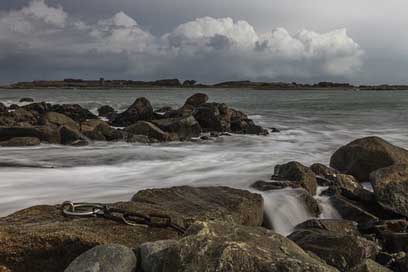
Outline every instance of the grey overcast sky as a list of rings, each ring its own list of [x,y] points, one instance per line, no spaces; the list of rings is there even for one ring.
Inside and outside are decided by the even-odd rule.
[[[408,84],[408,1],[404,0],[306,0],[114,0],[0,0],[0,83],[39,79],[86,78],[113,78],[146,80],[164,78],[194,79],[204,82],[245,79],[255,80],[313,82],[326,80],[351,82],[357,84],[374,84],[385,83]]]

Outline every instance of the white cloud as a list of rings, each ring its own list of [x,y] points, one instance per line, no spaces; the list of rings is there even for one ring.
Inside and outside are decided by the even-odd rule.
[[[51,7],[43,0],[33,0],[28,6],[0,15],[0,43],[8,45],[1,47],[3,57],[19,53],[35,56],[36,61],[49,63],[49,58],[53,59],[52,65],[59,69],[65,69],[68,57],[71,69],[85,67],[99,70],[100,57],[108,58],[113,67],[123,69],[117,71],[118,76],[124,74],[135,77],[157,78],[165,76],[184,77],[193,77],[197,79],[210,81],[226,79],[309,79],[333,77],[343,78],[353,75],[361,68],[363,50],[347,33],[345,29],[334,30],[326,33],[321,33],[305,30],[292,34],[283,28],[277,28],[269,32],[263,33],[258,32],[247,21],[235,21],[230,18],[221,18],[203,17],[180,25],[170,32],[160,36],[156,36],[142,28],[135,19],[122,12],[118,12],[110,18],[100,20],[95,23],[86,23],[67,14],[61,7]],[[72,59],[78,60],[77,64]]]

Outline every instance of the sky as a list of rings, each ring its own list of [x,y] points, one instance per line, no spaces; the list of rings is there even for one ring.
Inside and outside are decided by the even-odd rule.
[[[80,78],[95,79],[102,77],[109,79],[151,80],[165,78],[194,79],[200,82],[209,83],[231,80],[275,81],[307,83],[325,81],[350,82],[354,84],[408,84],[408,1],[404,0],[250,0],[55,0],[0,0],[0,83],[46,79]]]

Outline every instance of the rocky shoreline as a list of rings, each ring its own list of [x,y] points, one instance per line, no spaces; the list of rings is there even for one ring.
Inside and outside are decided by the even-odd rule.
[[[143,97],[137,98],[133,104],[125,111],[118,113],[109,105],[102,106],[98,110],[99,117],[77,104],[51,104],[44,102],[35,102],[29,98],[22,98],[20,102],[34,102],[23,106],[13,105],[7,107],[0,102],[0,146],[6,147],[17,146],[32,146],[44,143],[80,146],[86,145],[94,141],[119,141],[149,143],[175,141],[209,140],[229,133],[263,135],[269,134],[268,130],[256,125],[245,113],[229,107],[224,103],[209,102],[207,94],[197,93],[188,98],[183,106],[177,109],[166,107],[154,110],[149,100]]]
[[[272,231],[269,217],[264,213],[263,197],[256,192],[226,187],[194,187],[186,186],[143,190],[138,192],[128,201],[106,204],[110,211],[128,211],[123,217],[130,221],[136,215],[165,222],[148,223],[129,225],[113,216],[104,216],[99,213],[93,216],[81,217],[63,215],[60,205],[46,205],[30,207],[0,219],[0,271],[117,271],[121,272],[188,271],[304,271],[313,272],[322,271],[365,272],[392,271],[403,272],[408,270],[408,151],[377,137],[360,138],[340,148],[331,156],[330,167],[318,162],[308,167],[298,162],[290,162],[276,166],[270,181],[258,181],[253,184],[254,190],[266,191],[287,188],[295,188],[300,191],[299,197],[316,218],[300,223],[291,234],[285,237]],[[341,215],[342,219],[319,219],[321,210],[317,196],[319,186],[326,188],[320,194],[329,197],[332,204]],[[363,186],[366,181],[370,183],[373,191]],[[170,227],[173,223],[180,227],[182,231]]]

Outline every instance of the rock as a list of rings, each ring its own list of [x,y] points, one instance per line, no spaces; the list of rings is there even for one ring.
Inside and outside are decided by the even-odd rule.
[[[274,173],[275,176],[290,181],[298,183],[300,187],[302,187],[306,190],[313,195],[315,195],[317,188],[317,184],[315,175],[312,170],[298,162],[293,161],[285,164],[275,166]]]
[[[193,114],[194,118],[197,120],[201,127],[204,132],[209,132],[214,131],[223,132],[230,131],[230,116],[228,108],[225,104],[213,103],[205,103],[196,108]]]
[[[10,110],[14,110],[20,107],[21,106],[19,106],[16,104],[11,104],[9,107]]]
[[[284,272],[289,271],[328,272],[337,270],[306,253],[290,240],[265,228],[243,226],[221,222],[198,222],[188,229],[187,235],[178,241],[160,241],[141,245],[141,251],[142,267],[143,271],[156,272],[189,271],[202,272],[213,271],[236,272]]]
[[[185,80],[182,85],[184,87],[193,87],[197,82],[194,80]]]
[[[60,138],[61,136],[61,141],[60,143],[64,145],[69,145],[80,146],[87,145],[88,143],[85,137],[78,131],[66,126],[62,126],[59,130]]]
[[[246,134],[265,135],[269,134],[267,130],[259,126],[255,125],[255,123],[250,119],[249,119],[247,115],[240,111],[230,108],[229,107],[228,111],[230,118],[230,127],[232,132],[240,134]]]
[[[389,252],[390,253],[396,253],[402,251],[408,253],[408,233],[406,232],[402,233],[387,231],[388,230],[384,231],[380,231],[377,235],[378,237],[381,241],[385,251]]]
[[[98,113],[98,116],[104,117],[108,117],[109,116],[113,113],[115,112],[114,108],[112,108],[112,107],[108,105],[104,105],[97,109]]]
[[[207,102],[209,98],[207,94],[201,93],[197,93],[193,95],[186,100],[185,104],[190,105],[194,107],[197,107],[201,105],[206,103]]]
[[[137,135],[143,135],[148,137],[149,138],[155,139],[161,142],[167,141],[171,138],[170,137],[169,133],[163,131],[155,125],[149,122],[143,121],[139,121],[134,124],[126,128],[125,131]]]
[[[380,205],[387,209],[404,216],[408,217],[408,164],[399,164],[384,168],[383,168],[371,173],[370,178],[371,183],[373,186],[374,192],[376,199]]]
[[[405,255],[400,258],[398,258],[395,262],[395,263],[392,268],[393,268],[394,271],[400,272],[404,272],[408,271],[408,256],[407,254],[403,254]]]
[[[337,174],[339,174],[340,173],[336,170],[332,168],[328,167],[323,164],[319,163],[315,163],[311,165],[310,168],[315,174],[315,175],[323,177],[332,181],[334,181]]]
[[[0,101],[0,113],[3,113],[8,112],[8,108],[2,103]]]
[[[98,245],[118,244],[133,248],[137,247],[142,243],[160,240],[179,238],[179,234],[173,229],[125,225],[127,224],[99,217],[78,218],[64,217],[57,206],[36,206],[18,212],[0,219],[0,263],[15,272],[47,272],[62,271],[77,257],[86,251]],[[123,202],[109,205],[114,208],[125,209],[129,211],[147,214],[154,213],[159,215],[162,211],[146,203]]]
[[[11,270],[4,266],[0,265],[0,272],[13,272]]]
[[[79,126],[76,122],[66,115],[55,112],[47,112],[41,117],[40,122],[41,125],[55,125],[56,127],[63,126],[69,127],[72,130],[79,131]]]
[[[139,135],[129,134],[126,139],[127,142],[130,143],[142,143],[146,144],[150,143],[150,141],[148,137],[143,135]]]
[[[123,134],[123,133],[118,130],[113,128],[106,122],[102,120],[98,119],[91,119],[80,123],[80,131],[87,137],[92,140],[101,141],[112,141],[121,140],[125,138]]]
[[[40,141],[54,144],[58,144],[62,141],[58,129],[53,128],[49,126],[37,126],[35,127],[0,127],[0,141],[5,141],[17,137],[29,137],[36,138],[40,139]]]
[[[23,108],[19,108],[10,114],[13,116],[14,120],[14,125],[17,126],[22,127],[36,125],[38,121],[36,117],[32,112],[28,111]]]
[[[363,262],[356,266],[351,269],[350,272],[392,272],[392,270],[388,269],[388,268],[381,265],[370,259],[367,259],[363,261]]]
[[[15,137],[15,138],[8,139],[10,140],[0,142],[0,146],[7,147],[30,146],[40,145],[40,141],[38,138],[34,137]]]
[[[161,113],[165,114],[166,113],[175,110],[171,107],[169,106],[166,106],[162,107],[154,111],[156,113]]]
[[[49,111],[50,105],[44,102],[39,102],[41,103],[33,103],[26,105],[20,108],[23,108],[28,111],[30,111],[34,113],[39,116],[40,115],[48,111]]]
[[[125,111],[117,115],[113,121],[112,119],[112,124],[116,126],[129,126],[139,121],[149,121],[153,119],[154,115],[153,108],[149,100],[143,97],[137,98],[135,102]]]
[[[344,174],[337,174],[335,178],[335,179],[334,183],[336,187],[346,190],[350,192],[354,192],[359,189],[363,190],[363,186],[360,184],[358,182],[353,176]]]
[[[337,268],[341,271],[348,271],[353,267],[359,264],[367,258],[375,258],[379,251],[375,242],[373,242],[356,235],[334,232],[322,229],[298,229],[288,236],[288,237],[306,251],[310,251],[324,260],[329,264]]]
[[[94,272],[132,272],[135,270],[137,262],[134,252],[130,249],[122,245],[111,244],[109,245],[103,245],[97,246],[87,251],[76,258],[65,270],[65,272],[87,272],[85,271]]]
[[[25,102],[34,102],[34,99],[27,97],[23,98],[22,97],[19,101],[20,103]]]
[[[261,195],[248,192],[244,190],[235,189],[227,187],[197,187],[182,186],[159,189],[151,189],[140,191],[132,197],[132,201],[139,203],[148,203],[153,204],[168,210],[176,211],[183,215],[186,224],[199,220],[204,221],[218,219],[238,224],[258,226],[262,225],[263,219],[263,199]]]
[[[317,200],[308,192],[302,189],[297,189],[296,192],[295,196],[303,202],[306,209],[309,213],[315,217],[318,217],[321,213],[322,211]]]
[[[269,182],[271,181],[265,181],[259,180],[252,184],[251,187],[260,191],[264,191],[277,190],[289,187],[290,186],[290,182],[280,181],[275,181]]]
[[[75,121],[79,123],[88,119],[94,119],[98,118],[93,113],[77,104],[64,104],[60,105],[52,105],[50,111],[52,111],[63,114],[69,117]]]
[[[395,146],[384,140],[378,137],[367,137],[365,138],[358,139],[338,149],[332,156],[330,160],[330,166],[338,170],[343,173],[352,175],[357,178],[361,182],[368,181],[370,173],[378,169],[390,166],[394,164],[399,164],[408,163],[408,151],[402,148]]]
[[[166,132],[173,133],[177,134],[180,140],[188,140],[192,138],[192,137],[196,137],[200,136],[201,132],[201,128],[199,124],[192,115],[187,117],[171,118],[166,119],[154,120],[150,121],[152,123],[162,130]]]
[[[281,132],[278,128],[272,127],[270,129],[271,134],[272,133],[280,133]]]
[[[311,219],[299,224],[295,227],[295,230],[308,229],[316,229],[325,230],[336,233],[343,234],[360,235],[360,234],[357,227],[357,223],[353,221],[341,219]]]
[[[378,217],[366,210],[359,206],[354,202],[346,198],[339,194],[333,195],[335,196],[330,197],[330,201],[333,206],[341,216],[344,219],[351,220],[355,221],[359,223],[366,223],[372,221],[377,221]]]

